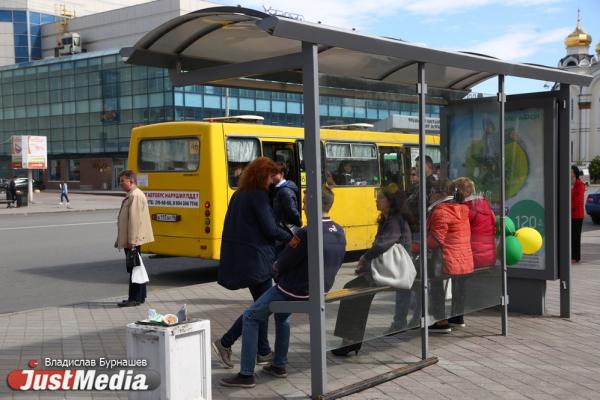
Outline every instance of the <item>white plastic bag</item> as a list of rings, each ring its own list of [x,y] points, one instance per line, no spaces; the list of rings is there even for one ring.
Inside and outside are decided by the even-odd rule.
[[[149,282],[149,278],[143,262],[143,259],[140,253],[138,251],[138,254],[140,265],[134,267],[132,271],[132,275],[131,277],[132,283],[141,284],[143,284]]]

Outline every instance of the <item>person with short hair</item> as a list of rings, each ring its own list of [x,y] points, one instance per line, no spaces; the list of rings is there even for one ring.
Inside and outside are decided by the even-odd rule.
[[[136,259],[139,255],[140,249],[142,244],[153,242],[154,238],[148,204],[145,194],[137,187],[137,176],[132,170],[124,170],[119,175],[119,180],[121,189],[126,192],[125,198],[122,202],[117,221],[117,238],[114,246],[118,249],[124,249],[126,259],[132,259],[140,263]],[[130,262],[126,262],[127,271],[130,275],[129,280],[129,291],[127,299],[118,304],[119,307],[130,307],[137,306],[145,302],[147,292],[146,283],[140,284],[132,282],[132,274],[134,265]]]
[[[274,194],[273,199],[273,209],[278,223],[288,229],[293,233],[302,226],[302,220],[298,205],[298,198],[299,190],[297,185],[292,181],[286,179],[287,167],[282,163],[278,162],[277,165],[278,172],[273,175]]]
[[[220,382],[221,386],[251,388],[257,384],[254,374],[257,346],[257,340],[260,325],[266,322],[271,314],[270,304],[275,301],[285,301],[308,300],[309,296],[307,226],[300,229],[279,256],[273,265],[273,271],[277,284],[269,289],[244,312],[243,317],[242,351],[241,355],[240,372],[228,378],[224,378]],[[325,292],[329,291],[334,283],[335,277],[341,266],[345,255],[346,242],[343,228],[330,219],[328,214],[333,204],[334,198],[333,191],[324,185],[322,192],[323,256],[324,268],[324,288]],[[285,378],[287,374],[286,368],[290,334],[290,325],[291,313],[275,313],[276,331],[275,351],[271,365],[263,366],[263,372],[279,378]],[[304,209],[306,207],[306,194],[303,198]]]
[[[7,208],[11,207],[11,202],[13,207],[16,205],[17,196],[16,195],[16,184],[15,179],[16,181],[16,176],[13,176],[10,181],[8,189],[7,194],[10,195],[10,201],[7,205]]]
[[[240,178],[239,187],[230,199],[224,222],[218,274],[218,283],[225,288],[232,290],[247,288],[255,301],[272,286],[271,267],[276,258],[276,242],[286,243],[293,237],[290,232],[277,224],[273,210],[270,204],[268,192],[274,176],[279,170],[274,161],[266,157],[259,157],[250,163],[244,170]],[[213,349],[225,368],[233,368],[231,347],[242,334],[243,320],[241,314],[225,334],[212,342]],[[260,323],[256,344],[258,351],[253,355],[259,364],[266,364],[273,358],[268,339],[268,318]]]

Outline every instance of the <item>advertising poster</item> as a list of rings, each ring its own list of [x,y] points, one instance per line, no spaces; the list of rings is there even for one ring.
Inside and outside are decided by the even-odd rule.
[[[11,162],[12,168],[25,169],[47,169],[47,136],[29,136],[25,135],[17,136],[16,135],[11,137],[11,154],[12,158]]]
[[[544,237],[545,204],[544,199],[544,155],[543,151],[544,111],[541,107],[505,112],[505,172],[506,176],[505,197],[507,215],[514,221],[516,229],[523,227],[534,227]],[[500,187],[500,153],[498,124],[499,114],[495,107],[487,107],[480,105],[476,108],[471,104],[448,107],[446,118],[448,130],[448,177],[452,179],[463,176],[471,178],[475,183],[478,194],[485,196],[490,202],[495,212],[499,213]],[[532,255],[524,255],[520,262],[511,268],[519,268],[537,270],[545,270],[545,245],[540,251]]]

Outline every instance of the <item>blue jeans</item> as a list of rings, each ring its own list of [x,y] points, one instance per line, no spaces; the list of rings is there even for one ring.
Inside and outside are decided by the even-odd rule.
[[[229,349],[242,334],[243,319],[241,314],[234,323],[221,339],[221,344]],[[262,322],[260,326],[257,340],[258,350],[260,355],[266,355],[270,353],[271,349],[268,340],[268,318]],[[256,301],[268,290],[272,287],[272,282],[270,278],[268,280],[259,284],[249,287],[250,292],[254,301]]]
[[[241,364],[240,373],[243,375],[253,375],[256,363],[257,345],[260,325],[267,321],[271,313],[269,306],[272,301],[284,301],[288,300],[285,296],[278,291],[276,287],[271,287],[251,306],[243,313],[243,326],[242,341]],[[287,363],[287,357],[289,345],[290,333],[290,324],[291,314],[287,313],[276,313],[274,317],[276,330],[275,349],[272,364],[277,367],[285,367]]]

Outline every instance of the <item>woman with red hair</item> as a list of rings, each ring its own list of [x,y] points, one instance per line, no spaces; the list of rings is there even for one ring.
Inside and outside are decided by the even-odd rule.
[[[288,242],[292,237],[290,233],[277,224],[269,199],[268,191],[273,176],[280,171],[274,161],[265,157],[259,157],[247,166],[241,176],[238,189],[231,198],[225,218],[221,244],[220,265],[218,271],[218,283],[226,288],[233,290],[248,288],[255,301],[272,286],[271,272],[276,253],[275,248],[276,242]],[[213,347],[225,368],[234,368],[231,359],[231,346],[242,335],[242,316],[240,316],[222,338],[213,341]],[[269,363],[272,357],[271,349],[267,338],[268,324],[266,321],[260,325],[257,361],[258,365]]]

